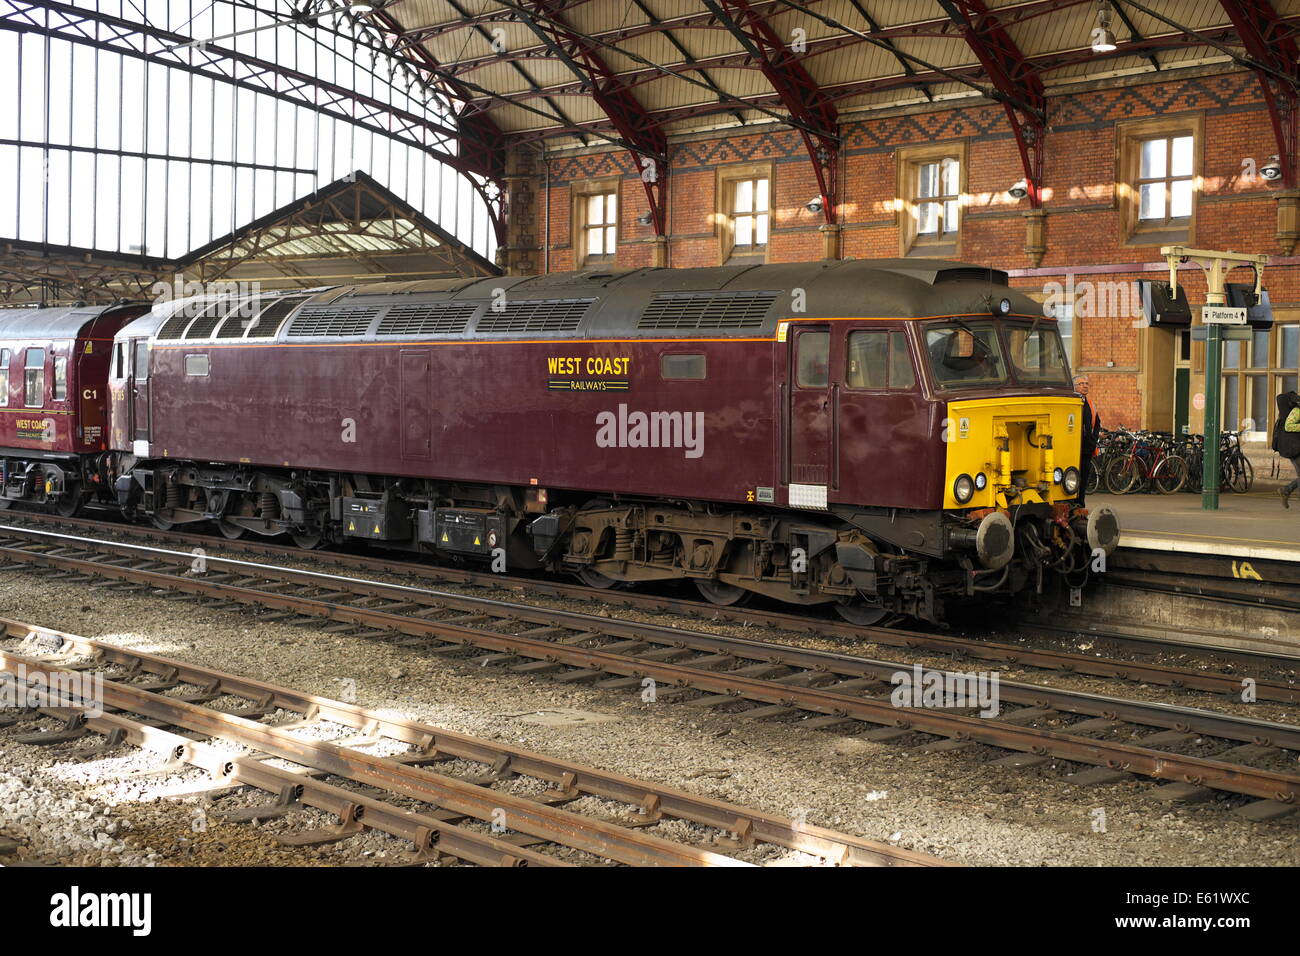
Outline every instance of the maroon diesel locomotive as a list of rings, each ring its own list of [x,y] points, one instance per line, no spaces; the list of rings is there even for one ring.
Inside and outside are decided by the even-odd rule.
[[[569,570],[597,587],[689,577],[709,600],[727,604],[757,593],[804,605],[833,605],[848,619],[868,623],[897,613],[938,621],[954,598],[1040,593],[1067,575],[1078,583],[1092,554],[1114,548],[1119,532],[1112,514],[1078,508],[1080,408],[1054,323],[995,270],[940,261],[900,260],[603,272],[355,286],[303,293],[185,300],[160,306],[117,333],[109,379],[116,496],[122,508],[162,526],[212,520],[229,536],[287,534],[307,549],[353,538],[517,569]]]

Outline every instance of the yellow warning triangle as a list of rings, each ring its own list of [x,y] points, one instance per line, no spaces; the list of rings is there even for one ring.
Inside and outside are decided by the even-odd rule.
[[[446,532],[443,533],[441,540],[443,542],[448,542],[449,540],[448,536]]]
[[[481,544],[480,539],[477,535],[474,540],[474,545],[476,546],[480,546]]]
[[[381,530],[379,525],[377,523],[374,528],[374,534],[381,534]]]
[[[349,527],[349,532],[352,532],[356,530],[355,522],[350,522]]]

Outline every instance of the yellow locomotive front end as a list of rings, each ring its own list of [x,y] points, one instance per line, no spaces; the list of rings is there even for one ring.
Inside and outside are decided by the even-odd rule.
[[[945,509],[1007,509],[1027,503],[1054,504],[1078,498],[1082,478],[1080,457],[1082,422],[1082,401],[1076,397],[1040,397],[1031,398],[988,398],[949,402],[945,424],[946,456]]]
[[[1042,591],[1045,572],[1054,571],[1073,579],[1118,545],[1119,523],[1109,508],[1089,510],[1082,506],[1084,471],[1081,455],[1085,423],[1082,398],[1072,392],[1065,351],[1053,321],[1009,315],[996,319],[957,317],[925,324],[923,341],[936,393],[945,399],[942,435],[944,451],[943,511],[950,528],[949,541],[958,552],[974,550],[967,590]]]

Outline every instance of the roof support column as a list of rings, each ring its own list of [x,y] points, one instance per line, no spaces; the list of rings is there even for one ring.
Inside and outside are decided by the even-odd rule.
[[[1291,255],[1300,239],[1300,159],[1297,149],[1297,124],[1300,111],[1300,50],[1290,29],[1285,27],[1269,0],[1221,0],[1221,4],[1231,20],[1252,60],[1267,67],[1253,69],[1261,85],[1273,128],[1282,188],[1277,194],[1278,203],[1277,240],[1283,254]]]

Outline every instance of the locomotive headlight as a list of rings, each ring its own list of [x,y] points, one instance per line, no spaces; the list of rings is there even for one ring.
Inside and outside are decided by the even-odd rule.
[[[964,504],[970,501],[973,496],[975,489],[975,482],[969,475],[961,474],[955,481],[953,487],[953,492],[954,496],[959,503]]]
[[[1080,478],[1080,473],[1075,467],[1069,467],[1065,471],[1061,481],[1063,489],[1068,495],[1074,495],[1079,490]]]
[[[990,311],[994,316],[1004,316],[1010,313],[1012,304],[1010,299],[1005,297],[996,300],[991,297],[987,300],[989,305]]]
[[[987,476],[982,471],[976,475],[974,480],[976,490],[983,491],[987,485]]]
[[[1053,482],[1056,484],[1062,484],[1064,473],[1062,469],[1058,467],[1053,471]]]

